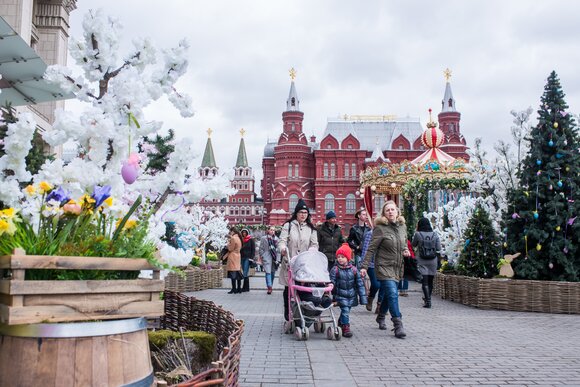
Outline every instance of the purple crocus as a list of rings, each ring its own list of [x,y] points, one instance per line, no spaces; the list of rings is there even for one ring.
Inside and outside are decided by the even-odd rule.
[[[111,186],[107,185],[102,187],[95,184],[91,198],[95,200],[95,208],[97,208],[102,205],[103,202],[110,197],[111,190]]]
[[[56,201],[60,203],[60,205],[64,205],[66,203],[70,200],[70,196],[69,192],[68,192],[61,187],[57,187],[59,188],[53,190],[46,196],[45,201],[48,202],[52,200],[52,201]]]

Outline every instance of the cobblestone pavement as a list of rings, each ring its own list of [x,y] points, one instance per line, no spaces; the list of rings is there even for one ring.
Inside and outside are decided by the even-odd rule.
[[[213,301],[234,313],[236,317],[245,321],[245,330],[242,342],[240,384],[247,387],[284,386],[421,386],[430,385],[539,386],[580,385],[580,316],[533,313],[523,313],[480,310],[433,297],[433,309],[422,308],[420,285],[412,282],[409,297],[399,297],[407,339],[396,339],[391,330],[379,331],[374,315],[361,306],[352,309],[351,317],[352,338],[331,341],[311,328],[309,341],[296,341],[293,335],[284,334],[282,328],[282,288],[277,284],[272,295],[266,295],[263,274],[259,273],[251,279],[251,292],[241,294],[226,294],[229,281],[224,280],[224,288],[190,293],[196,297]]]

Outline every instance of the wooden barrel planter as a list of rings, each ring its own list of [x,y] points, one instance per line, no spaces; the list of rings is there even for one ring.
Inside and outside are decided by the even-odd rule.
[[[153,370],[151,362],[145,318],[128,319],[97,322],[12,325],[0,325],[0,387],[27,386],[67,386],[74,387],[97,386],[113,386],[150,387],[153,382]]]

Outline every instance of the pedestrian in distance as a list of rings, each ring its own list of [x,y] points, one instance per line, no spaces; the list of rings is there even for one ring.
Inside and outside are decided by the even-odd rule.
[[[240,252],[241,256],[241,261],[243,276],[243,285],[242,292],[250,292],[249,279],[249,273],[250,265],[255,262],[254,260],[256,252],[256,247],[254,239],[250,236],[249,230],[245,228],[241,230],[242,240],[242,247]]]
[[[232,287],[228,294],[236,294],[241,293],[241,280],[242,276],[241,269],[241,259],[240,250],[242,246],[242,237],[240,232],[235,227],[231,227],[228,237],[227,250],[226,254],[221,259],[226,262],[226,269],[228,274],[228,278],[230,278]]]
[[[360,267],[360,263],[362,259],[362,251],[365,231],[370,230],[370,226],[367,224],[368,220],[368,215],[365,209],[361,209],[355,213],[355,217],[357,221],[351,228],[348,236],[347,241],[354,254],[354,262],[355,266]]]
[[[432,307],[431,299],[434,277],[436,275],[439,256],[441,249],[441,243],[438,235],[433,230],[430,221],[426,218],[421,218],[418,222],[417,229],[412,240],[412,244],[416,254],[417,259],[418,269],[422,276],[422,283],[423,299],[424,303],[423,307],[428,308]]]
[[[352,253],[348,243],[344,243],[336,252],[336,262],[330,271],[330,279],[334,286],[333,290],[334,302],[340,307],[341,311],[339,323],[342,329],[342,336],[348,338],[353,336],[350,326],[350,321],[349,317],[351,308],[357,306],[360,298],[360,304],[365,305],[367,302],[367,298],[363,280],[356,267],[351,263]]]
[[[387,330],[385,319],[388,311],[394,326],[395,337],[400,338],[406,337],[398,301],[398,281],[403,278],[404,270],[403,257],[411,256],[407,244],[407,236],[404,217],[400,216],[399,208],[394,201],[389,200],[383,206],[379,215],[375,220],[375,225],[370,243],[361,267],[361,276],[366,275],[370,259],[375,256],[375,272],[384,296],[379,313],[376,320],[381,330]]]
[[[326,220],[318,229],[318,239],[319,251],[325,254],[328,260],[328,271],[334,266],[336,257],[336,252],[341,245],[346,242],[342,234],[341,226],[337,225],[337,221],[335,212],[331,210],[326,215]]]
[[[267,289],[267,294],[272,294],[272,287],[277,267],[279,263],[279,256],[277,248],[278,243],[278,239],[275,234],[275,230],[274,226],[269,226],[264,236],[260,239],[259,252],[259,256],[261,260],[263,268],[265,272],[265,277]]]
[[[317,231],[312,222],[309,209],[304,200],[299,199],[297,204],[291,217],[283,224],[278,245],[282,257],[279,276],[279,283],[284,286],[284,290],[283,294],[284,300],[284,317],[286,322],[289,319],[288,314],[289,298],[288,291],[288,265],[289,259],[300,253],[308,250],[312,247],[318,249],[318,244]]]

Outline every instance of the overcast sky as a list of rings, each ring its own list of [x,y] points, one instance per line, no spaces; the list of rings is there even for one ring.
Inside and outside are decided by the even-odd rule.
[[[393,1],[381,0],[347,1],[332,0],[258,1],[221,1],[77,0],[78,9],[71,13],[71,35],[80,36],[82,18],[89,9],[100,7],[121,21],[126,45],[135,37],[149,36],[158,49],[173,47],[185,36],[191,44],[189,70],[176,86],[193,97],[195,117],[185,119],[164,99],[147,110],[147,119],[164,121],[164,129],[175,128],[178,135],[195,137],[199,154],[193,165],[199,166],[207,136],[205,131],[211,126],[216,161],[221,169],[234,167],[239,143],[239,128],[244,128],[249,161],[255,172],[258,193],[262,153],[268,138],[277,139],[282,129],[281,113],[285,110],[290,84],[288,70],[293,66],[297,72],[295,83],[304,117],[304,130],[307,135],[314,134],[320,140],[328,119],[345,114],[419,116],[423,124],[427,123],[429,107],[439,113],[445,86],[444,69],[452,69],[451,85],[461,119],[462,131],[469,145],[480,136],[489,150],[498,139],[508,139],[512,120],[510,109],[522,110],[530,106],[537,110],[547,76],[553,70],[558,72],[571,113],[580,113],[580,2],[548,0]]]

